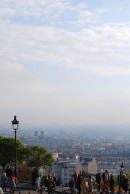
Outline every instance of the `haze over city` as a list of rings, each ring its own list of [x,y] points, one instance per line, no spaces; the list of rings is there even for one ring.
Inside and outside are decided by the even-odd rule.
[[[129,128],[130,124],[130,59],[129,55],[130,51],[130,15],[129,11],[130,1],[128,0],[70,0],[31,0],[27,1],[9,0],[0,1],[0,62],[0,120],[0,126],[10,126],[14,116],[17,115],[21,127],[64,126],[110,126],[110,128],[119,127]]]

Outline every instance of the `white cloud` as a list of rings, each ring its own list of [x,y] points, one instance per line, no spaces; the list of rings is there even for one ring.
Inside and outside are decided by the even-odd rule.
[[[82,68],[98,72],[102,69],[101,73],[114,72],[117,74],[122,71],[123,74],[128,74],[129,70],[129,66],[130,36],[130,26],[118,26],[109,24],[104,26],[101,26],[96,28],[84,29],[79,32],[71,32],[61,29],[51,27],[18,25],[9,23],[5,23],[1,22],[2,31],[1,32],[1,39],[0,37],[2,43],[1,48],[1,58],[16,61],[26,61],[30,62],[35,61],[54,63],[55,65],[59,65],[72,68]],[[124,64],[120,67],[121,62],[126,64]]]
[[[104,14],[108,11],[106,9],[96,10],[95,9],[95,13],[88,10],[84,4],[70,4],[66,1],[62,2],[58,0],[46,1],[47,2],[40,0],[38,3],[36,0],[32,0],[25,3],[25,1],[9,1],[1,2],[2,6],[1,11],[1,15],[6,16],[6,19],[1,18],[0,24],[2,28],[0,41],[1,39],[2,44],[0,48],[1,52],[1,57],[10,60],[26,62],[25,61],[32,62],[30,61],[50,62],[59,65],[71,68],[82,68],[99,73],[109,74],[129,74],[130,69],[129,68],[130,34],[130,28],[129,24],[119,24],[115,23],[111,24],[107,23],[105,25],[98,23],[98,26],[85,26],[91,21],[95,22],[100,14]],[[68,23],[72,23],[79,27],[79,31],[72,31],[67,28],[58,28],[58,26],[51,26],[51,21],[48,21],[48,24],[43,26],[41,25],[33,25],[33,17],[38,18],[37,19],[44,15],[45,19],[49,17],[54,15],[54,19],[55,23],[60,20],[61,12],[67,12],[72,14],[72,17]],[[29,25],[24,24],[25,20],[21,25],[24,16],[26,19],[31,18]],[[17,21],[17,17],[21,15],[22,16],[21,21]],[[126,64],[121,67],[121,62]],[[55,13],[57,14],[57,18],[55,18]],[[65,22],[62,17],[62,22]],[[13,17],[13,21],[12,18],[11,13]],[[84,24],[82,27],[82,23]]]

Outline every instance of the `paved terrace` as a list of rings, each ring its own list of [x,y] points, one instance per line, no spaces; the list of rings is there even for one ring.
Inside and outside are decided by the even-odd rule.
[[[41,191],[39,192],[31,189],[31,184],[27,183],[19,183],[17,186],[17,188],[15,192],[15,194],[39,194],[37,193],[44,194],[42,193],[47,194],[47,192]],[[56,193],[70,194],[70,191],[68,187],[56,187],[55,192]],[[10,194],[10,189],[11,188],[7,187],[7,192],[4,194]]]
[[[39,194],[37,193],[42,194],[47,194],[47,192],[43,191],[38,191],[40,192],[33,190],[32,191],[31,184],[32,183],[28,183],[27,182],[23,183],[18,183],[17,188],[15,192],[15,194]],[[55,193],[67,194],[71,194],[70,193],[69,187],[60,187],[56,186],[55,191]],[[10,189],[8,186],[7,191],[5,194],[12,194],[10,193]],[[94,194],[98,194],[100,193],[96,190],[93,190],[93,192]]]

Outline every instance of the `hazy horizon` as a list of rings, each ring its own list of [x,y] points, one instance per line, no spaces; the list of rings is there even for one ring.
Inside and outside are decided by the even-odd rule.
[[[73,125],[75,124],[71,125],[40,125],[42,126],[38,125],[25,125],[20,121],[18,130],[23,130],[27,129],[30,130],[47,131],[56,131],[54,130],[59,131],[74,131],[81,130],[78,132],[83,131],[91,131],[89,130],[95,131],[99,131],[97,130],[103,131],[107,130],[114,131],[112,130],[118,131],[123,130],[121,129],[126,130],[130,130],[130,125],[128,124],[123,125],[117,124],[111,125],[113,124],[107,125]],[[0,125],[0,130],[5,130],[3,129],[12,130],[13,132],[12,124],[6,123],[7,124]]]

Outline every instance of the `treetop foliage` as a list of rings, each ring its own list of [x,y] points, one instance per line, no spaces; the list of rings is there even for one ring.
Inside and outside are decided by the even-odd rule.
[[[17,138],[16,142],[17,154],[17,163],[23,163],[30,167],[40,167],[51,166],[53,163],[53,159],[52,154],[47,152],[47,151],[44,147],[34,146],[24,146]],[[1,137],[0,135],[0,164],[3,168],[3,170],[5,169],[7,165],[14,165],[15,161],[15,139],[11,137]]]

